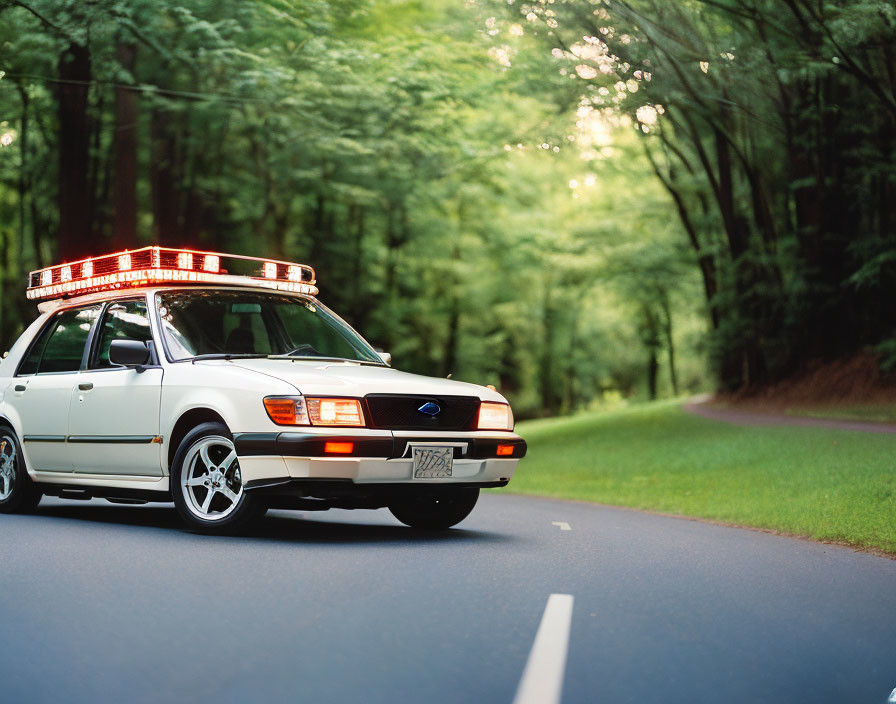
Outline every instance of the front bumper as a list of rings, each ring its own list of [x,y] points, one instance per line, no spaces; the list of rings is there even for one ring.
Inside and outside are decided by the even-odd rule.
[[[248,491],[268,487],[290,480],[324,480],[349,481],[356,484],[397,484],[432,485],[436,484],[502,486],[510,480],[520,459],[526,455],[526,441],[512,433],[477,432],[463,433],[429,433],[406,431],[368,430],[334,433],[332,429],[308,428],[299,432],[241,433],[233,435],[244,485]],[[413,447],[422,445],[454,446],[453,477],[441,479],[413,479]],[[353,453],[333,455],[325,453],[326,442],[353,443]],[[498,445],[512,446],[512,454],[498,457]]]

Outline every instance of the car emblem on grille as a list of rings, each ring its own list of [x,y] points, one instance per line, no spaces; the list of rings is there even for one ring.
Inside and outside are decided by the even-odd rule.
[[[416,410],[423,413],[434,417],[440,413],[441,409],[439,405],[433,402],[428,402],[423,405]]]

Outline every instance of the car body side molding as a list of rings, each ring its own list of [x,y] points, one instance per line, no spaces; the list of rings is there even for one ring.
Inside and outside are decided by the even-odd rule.
[[[28,435],[23,438],[24,442],[87,443],[135,444],[147,444],[151,443],[156,439],[157,435],[126,435],[104,436],[80,435],[62,436],[64,435]]]

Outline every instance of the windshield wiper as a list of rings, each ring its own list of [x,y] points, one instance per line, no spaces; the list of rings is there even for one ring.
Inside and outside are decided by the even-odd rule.
[[[269,355],[257,353],[209,353],[195,356],[189,359],[192,362],[206,360],[210,360],[225,359],[223,360],[240,359],[265,358]]]
[[[315,361],[332,362],[348,362],[356,364],[362,364],[378,366],[385,366],[384,363],[378,363],[373,361],[353,359],[340,357],[335,357],[308,355],[299,356],[288,354],[282,355],[268,355],[267,357],[270,359]]]

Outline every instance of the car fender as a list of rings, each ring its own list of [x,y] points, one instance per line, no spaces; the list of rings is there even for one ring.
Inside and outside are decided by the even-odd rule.
[[[19,441],[19,449],[23,456],[28,474],[33,480],[35,475],[30,469],[31,465],[27,450],[23,439],[24,435],[20,416],[12,405],[5,402],[5,396],[10,390],[15,380],[11,379],[5,384],[0,392],[0,421],[13,429]]]
[[[163,440],[163,466],[168,469],[168,458],[172,452],[170,444],[173,431],[178,422],[186,413],[200,409],[209,410],[221,417],[231,432],[270,432],[279,428],[268,417],[263,404],[263,397],[273,395],[295,395],[299,392],[294,386],[281,379],[235,366],[223,360],[213,362],[179,363],[169,365],[165,372],[160,405],[160,424]]]

